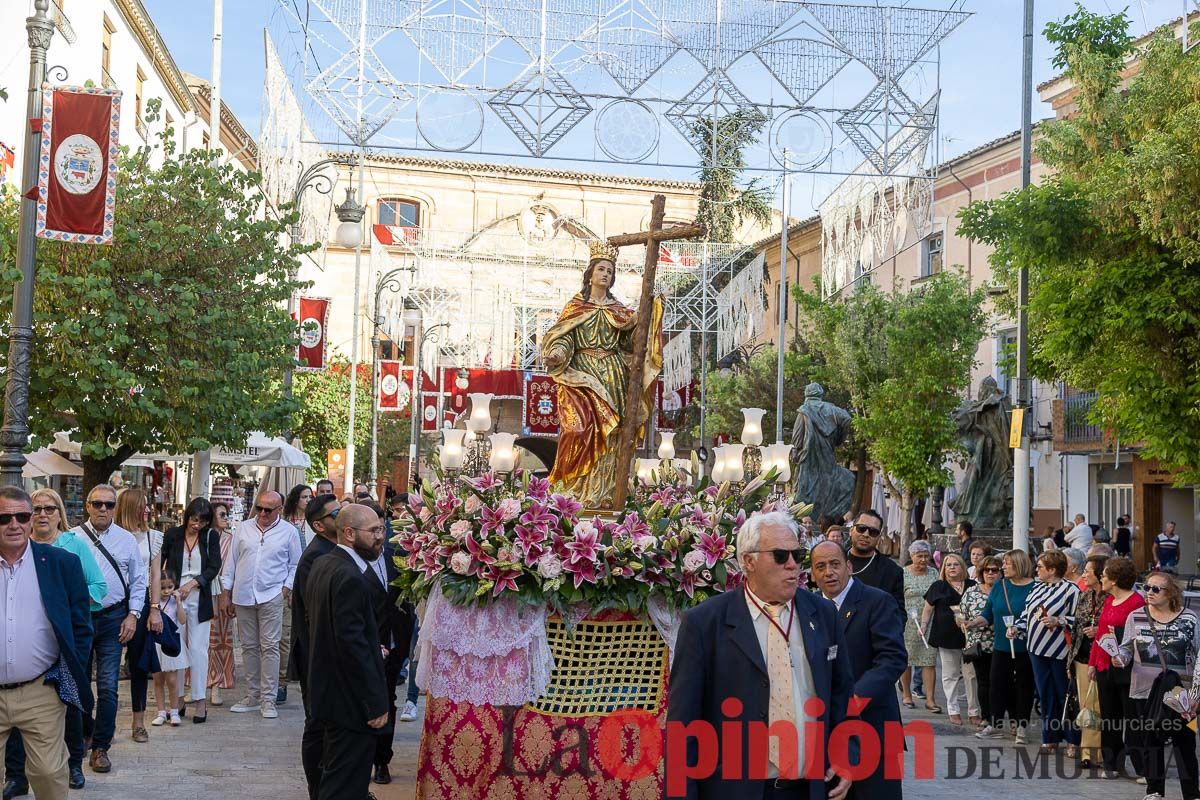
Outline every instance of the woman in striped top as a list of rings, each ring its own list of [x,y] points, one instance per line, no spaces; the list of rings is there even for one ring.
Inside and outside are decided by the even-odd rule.
[[[1042,753],[1050,753],[1065,739],[1069,745],[1068,756],[1074,758],[1079,738],[1072,719],[1063,720],[1063,713],[1068,687],[1066,664],[1069,648],[1067,634],[1074,622],[1075,608],[1079,593],[1077,585],[1063,579],[1067,569],[1067,559],[1059,550],[1041,554],[1036,563],[1037,581],[1016,624],[1018,635],[1024,637],[1031,662],[1036,692],[1040,703],[1042,726]]]

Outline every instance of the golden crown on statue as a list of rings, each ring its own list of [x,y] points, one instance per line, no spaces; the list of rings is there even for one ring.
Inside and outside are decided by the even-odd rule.
[[[617,247],[608,243],[606,240],[598,240],[591,243],[590,248],[590,260],[605,259],[611,261],[615,264],[619,252]]]

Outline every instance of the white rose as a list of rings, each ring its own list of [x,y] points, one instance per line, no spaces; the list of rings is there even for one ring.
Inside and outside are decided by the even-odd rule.
[[[562,564],[560,559],[552,553],[547,553],[540,558],[538,562],[538,572],[544,579],[551,580],[559,577],[562,572]]]
[[[509,522],[519,516],[521,508],[519,501],[514,498],[506,498],[499,503],[499,510],[502,516],[503,522]]]
[[[453,554],[450,560],[450,566],[452,571],[459,575],[464,575],[468,574],[471,562],[471,557],[468,553],[459,551]]]
[[[697,550],[692,550],[685,555],[683,561],[683,567],[686,572],[691,573],[695,573],[701,570],[705,566],[706,562],[704,554]]]
[[[470,522],[465,520],[460,520],[453,523],[450,527],[450,535],[457,541],[464,541],[466,537],[472,530],[472,526]]]

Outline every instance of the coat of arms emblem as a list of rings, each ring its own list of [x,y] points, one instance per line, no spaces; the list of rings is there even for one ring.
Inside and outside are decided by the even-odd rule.
[[[103,171],[103,156],[99,146],[92,138],[84,134],[73,134],[62,141],[56,151],[54,161],[55,176],[62,187],[71,194],[82,195],[90,192],[99,184]]]

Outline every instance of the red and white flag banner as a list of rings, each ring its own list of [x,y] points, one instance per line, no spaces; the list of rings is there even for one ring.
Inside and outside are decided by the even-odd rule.
[[[378,391],[377,406],[380,411],[399,411],[409,408],[411,393],[410,384],[411,378],[404,373],[411,368],[405,368],[400,360],[379,360],[378,365]]]
[[[115,215],[116,166],[121,97],[120,90],[79,87],[59,87],[44,89],[38,174],[36,236],[57,241],[86,244],[111,244]]]
[[[298,371],[304,372],[323,371],[327,366],[327,324],[330,300],[326,298],[318,298],[300,297],[298,319],[300,327],[297,351]]]

